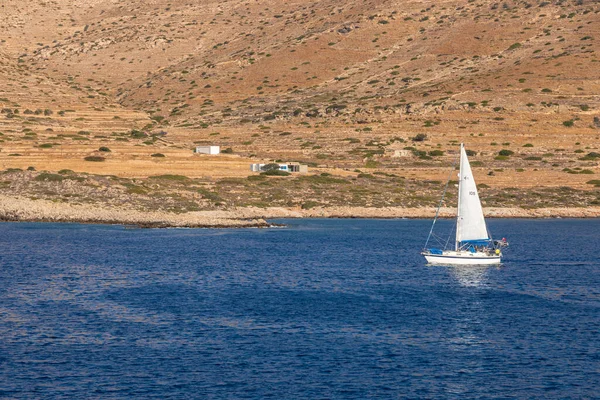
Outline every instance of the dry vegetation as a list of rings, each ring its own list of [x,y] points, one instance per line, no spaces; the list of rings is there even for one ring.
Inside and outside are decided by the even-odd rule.
[[[3,170],[0,192],[74,203],[132,204],[141,209],[187,211],[249,205],[299,207],[352,205],[370,207],[397,206],[434,206],[461,141],[467,144],[482,195],[488,206],[548,207],[597,205],[600,201],[600,2],[589,0],[557,1],[344,1],[162,1],[26,1],[1,4],[0,73],[0,166]],[[249,162],[279,160],[307,162],[312,168],[310,176],[266,177],[249,172]],[[233,154],[205,157],[191,154],[194,145],[210,143],[233,149]]]

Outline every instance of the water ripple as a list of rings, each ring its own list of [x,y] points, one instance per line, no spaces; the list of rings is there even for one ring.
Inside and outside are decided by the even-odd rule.
[[[599,220],[576,221],[490,221],[492,231],[510,238],[511,246],[501,267],[426,267],[418,252],[429,221],[287,220],[289,228],[268,230],[127,230],[119,227],[58,224],[0,224],[0,382],[0,397],[19,398],[103,397],[176,398],[459,398],[504,397],[533,398],[593,398],[599,386],[600,277],[594,242]]]

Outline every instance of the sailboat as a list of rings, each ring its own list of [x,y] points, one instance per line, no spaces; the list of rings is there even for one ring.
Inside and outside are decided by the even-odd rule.
[[[476,185],[463,143],[462,143],[460,149],[460,160],[458,190],[458,200],[454,249],[450,250],[445,249],[450,238],[443,244],[443,248],[428,248],[430,240],[434,236],[433,232],[446,191],[448,187],[449,179],[441,200],[422,254],[429,264],[475,265],[490,264],[500,264],[502,255],[501,248],[508,245],[505,239],[501,241],[493,241],[487,229],[483,212]]]

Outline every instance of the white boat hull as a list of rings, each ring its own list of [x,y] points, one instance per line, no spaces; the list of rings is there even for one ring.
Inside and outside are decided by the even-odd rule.
[[[469,252],[453,251],[445,251],[441,254],[422,253],[429,264],[458,265],[482,265],[499,264],[501,261],[501,255],[492,255],[485,253],[477,252],[473,253]]]

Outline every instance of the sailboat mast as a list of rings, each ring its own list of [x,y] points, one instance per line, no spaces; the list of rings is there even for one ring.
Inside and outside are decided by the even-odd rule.
[[[461,174],[462,170],[463,158],[463,148],[465,144],[461,143],[460,148],[459,168],[458,181],[458,200],[457,205],[456,228],[456,233],[455,250],[458,251],[459,247],[459,243],[458,239],[459,237],[460,224],[459,222],[461,217],[460,214],[461,197],[460,194],[461,192],[462,178]]]

